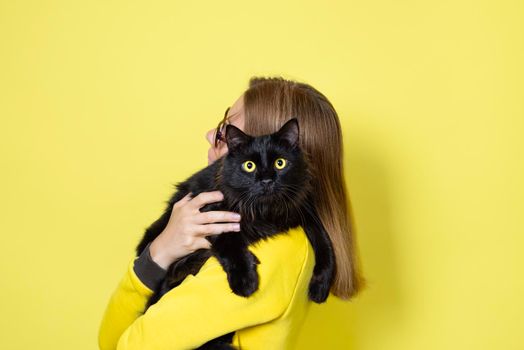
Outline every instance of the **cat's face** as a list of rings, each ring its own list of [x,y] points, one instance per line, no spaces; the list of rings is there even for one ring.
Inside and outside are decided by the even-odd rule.
[[[224,159],[222,172],[224,184],[231,189],[242,202],[251,205],[258,203],[267,205],[272,202],[293,201],[304,189],[309,182],[307,164],[299,147],[298,139],[299,135],[298,120],[294,118],[284,124],[280,130],[273,134],[255,137],[246,134],[233,125],[228,125],[226,131],[226,140],[229,152]]]

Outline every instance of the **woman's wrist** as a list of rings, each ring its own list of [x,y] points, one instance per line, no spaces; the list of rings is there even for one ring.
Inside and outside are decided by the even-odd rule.
[[[162,245],[161,236],[158,236],[150,245],[149,249],[151,258],[155,263],[164,269],[167,270],[174,260],[166,251],[165,249],[162,249]]]
[[[134,262],[134,271],[138,278],[148,287],[152,290],[155,290],[159,284],[165,277],[167,273],[167,270],[163,268],[153,261],[150,255],[150,250],[149,250],[151,243],[149,243]]]

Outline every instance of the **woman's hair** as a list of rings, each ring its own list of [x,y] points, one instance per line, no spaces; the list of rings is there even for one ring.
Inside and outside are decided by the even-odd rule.
[[[344,176],[343,155],[343,141],[340,122],[335,109],[325,96],[310,85],[277,77],[252,77],[243,98],[245,119],[244,130],[248,135],[257,136],[276,132],[286,121],[294,117],[298,119],[300,132],[299,137],[300,147],[310,161],[315,180],[314,188],[318,189],[314,194],[316,208],[322,222],[332,241],[336,258],[336,271],[331,293],[342,299],[350,299],[365,287],[366,281],[360,273],[360,265],[355,236],[352,231],[348,209],[347,192]]]

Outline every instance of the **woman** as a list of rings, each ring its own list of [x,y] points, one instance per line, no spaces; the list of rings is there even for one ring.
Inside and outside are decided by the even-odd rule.
[[[168,265],[195,250],[211,248],[206,235],[238,230],[238,215],[232,212],[216,211],[202,213],[198,210],[206,204],[222,200],[222,194],[217,191],[202,193],[192,198],[187,196],[175,204],[168,224],[161,234],[135,259],[129,264],[127,272],[109,301],[99,330],[99,345],[101,350],[160,349],[192,349],[200,346],[209,340],[234,331],[233,345],[242,349],[285,349],[292,348],[311,302],[307,299],[307,290],[314,266],[314,253],[301,226],[287,233],[256,244],[249,248],[261,261],[258,270],[260,282],[259,289],[247,299],[231,293],[225,273],[214,256],[206,262],[197,275],[190,275],[178,286],[170,291],[144,313],[144,308],[155,287],[164,278]],[[336,274],[331,290],[332,294],[347,301],[363,289],[365,280],[360,274],[356,246],[349,222],[343,164],[343,141],[338,115],[325,96],[309,85],[277,77],[269,78],[252,77],[247,89],[226,113],[218,128],[209,130],[206,137],[211,146],[208,153],[208,163],[213,162],[227,153],[227,146],[223,139],[224,124],[233,124],[249,135],[257,136],[276,132],[290,117],[297,117],[300,125],[300,147],[309,155],[315,180],[316,209],[333,243],[336,259]]]

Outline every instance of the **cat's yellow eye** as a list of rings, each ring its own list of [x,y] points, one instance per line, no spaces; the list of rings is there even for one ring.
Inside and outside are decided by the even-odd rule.
[[[279,158],[275,160],[275,167],[280,170],[284,168],[286,165],[286,160],[283,158]]]
[[[243,163],[242,166],[243,169],[248,172],[253,172],[255,170],[256,166],[254,162],[252,161],[247,161]]]

